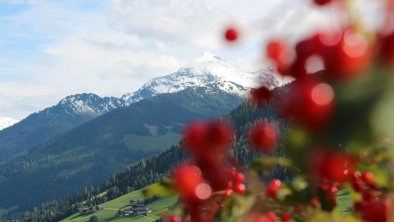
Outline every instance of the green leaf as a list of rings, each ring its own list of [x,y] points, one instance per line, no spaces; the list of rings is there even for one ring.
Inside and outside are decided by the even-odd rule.
[[[336,197],[337,202],[337,206],[335,209],[339,212],[343,214],[344,213],[348,213],[352,211],[353,207],[353,198],[357,199],[357,195],[353,190],[349,189],[343,189],[339,191],[338,190]]]

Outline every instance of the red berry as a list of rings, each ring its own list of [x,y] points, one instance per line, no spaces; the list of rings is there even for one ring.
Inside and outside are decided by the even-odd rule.
[[[241,183],[237,184],[235,184],[234,189],[233,188],[234,192],[235,192],[239,194],[244,194],[246,190],[246,188],[245,184]]]
[[[266,56],[269,58],[274,60],[275,61],[282,61],[286,55],[286,51],[288,50],[288,46],[287,45],[284,41],[278,40],[273,40],[269,42],[268,42],[266,50]]]
[[[316,54],[321,55],[325,54],[325,45],[322,41],[330,34],[326,33],[318,33],[316,34],[315,34],[311,37],[305,39],[297,43],[295,49],[297,58],[298,58],[304,61],[309,57]]]
[[[280,114],[286,119],[311,131],[315,131],[321,129],[329,123],[331,119],[334,102],[334,92],[332,88],[329,84],[315,80],[311,77],[300,79],[295,81],[292,86],[289,93],[280,101]]]
[[[332,184],[327,182],[323,182],[320,184],[320,188],[326,191],[330,190],[332,186]]]
[[[207,154],[202,156],[206,159],[200,159],[202,160],[198,162],[201,169],[203,173],[204,177],[209,183],[214,191],[222,191],[229,188],[230,182],[232,182],[234,177],[233,176],[230,169],[226,168],[223,164],[223,160],[219,159],[214,155],[207,153]],[[213,156],[212,160],[206,158],[210,156]]]
[[[319,196],[321,209],[328,211],[332,211],[335,207],[337,205],[336,194],[337,188],[331,184],[326,183],[322,183],[318,189],[318,194]]]
[[[252,88],[250,92],[250,103],[258,107],[260,107],[266,105],[272,96],[273,93],[266,87],[264,86],[262,86],[258,88]]]
[[[209,217],[210,209],[204,212],[198,205],[190,205],[189,207],[188,205],[188,210],[190,213],[190,220],[187,221],[196,222],[200,222],[211,221]]]
[[[275,180],[272,180],[269,184],[266,189],[266,194],[267,196],[272,198],[276,198],[276,195],[277,193],[280,189],[282,185],[281,181],[277,179],[273,179]]]
[[[290,70],[290,75],[296,79],[304,77],[308,74],[312,73],[319,70],[312,70],[311,68],[310,59],[317,55],[320,53],[322,46],[321,42],[319,40],[318,35],[316,35],[311,38],[306,39],[297,43],[295,49],[296,54],[296,58],[293,63]]]
[[[295,47],[296,58],[290,68],[289,75],[297,79],[305,77],[308,74],[314,73],[325,69],[324,58],[331,56],[329,52],[331,47],[339,42],[341,35],[335,32],[320,32],[310,37],[305,39],[297,43]]]
[[[205,140],[206,144],[207,147],[212,151],[222,151],[230,146],[232,141],[234,138],[234,133],[233,129],[230,125],[230,124],[222,120],[220,120],[209,123],[207,127],[207,136]]]
[[[358,201],[354,203],[353,208],[357,211],[361,211],[363,209],[364,203],[360,201]]]
[[[362,179],[365,183],[369,185],[372,184],[373,184],[373,180],[374,176],[371,172],[364,172],[362,175]]]
[[[222,120],[218,120],[210,123],[198,122],[194,122],[188,125],[184,133],[184,140],[185,145],[193,155],[197,157],[208,154],[206,152],[208,149],[211,153],[214,152],[220,152],[229,147],[233,139],[234,134],[233,129],[230,124]]]
[[[358,192],[360,192],[364,191],[365,185],[362,179],[361,178],[361,172],[359,171],[355,171],[352,176],[351,178],[351,182],[354,190]]]
[[[372,184],[368,184],[369,189],[373,191],[379,191],[379,189],[380,189],[378,185],[374,183],[370,183]]]
[[[210,197],[212,191],[209,185],[205,183],[202,177],[200,169],[197,166],[189,164],[184,164],[176,168],[174,172],[173,177],[174,184],[176,188],[185,199],[189,202],[198,202],[206,199]]]
[[[280,218],[282,222],[291,222],[292,220],[291,216],[288,212],[284,212],[284,214],[283,212]]]
[[[267,45],[266,52],[266,56],[273,61],[276,65],[276,69],[280,75],[288,75],[289,70],[292,60],[292,55],[289,47],[284,41],[278,40],[271,40]]]
[[[274,212],[270,211],[269,211],[265,213],[266,218],[267,216],[268,221],[266,222],[270,221],[275,222],[276,220],[276,214]]]
[[[252,147],[260,151],[268,153],[273,152],[276,148],[278,144],[278,139],[279,135],[278,130],[276,125],[272,123],[261,121],[259,121],[250,129],[249,134],[249,141]]]
[[[390,66],[394,66],[394,31],[388,34],[380,36],[380,50],[378,55],[383,64]]]
[[[186,190],[190,190],[194,191],[196,185],[202,182],[202,177],[200,169],[196,166],[191,164],[185,164],[178,166],[175,170],[173,175],[174,181],[176,185],[179,189]]]
[[[313,0],[315,4],[319,5],[320,6],[326,5],[327,4],[333,2],[333,0]]]
[[[243,173],[236,173],[235,176],[235,183],[244,183],[245,181],[245,177]]]
[[[352,182],[353,189],[357,192],[361,192],[360,193],[364,191],[365,190],[365,186],[363,181],[362,180],[358,178],[359,179],[353,179]]]
[[[388,213],[389,208],[383,200],[377,200],[379,201],[366,202],[360,207],[362,208],[360,211],[361,216],[364,222],[384,222],[389,221],[389,217]]]
[[[346,29],[343,33],[339,42],[335,45],[330,48],[330,53],[324,56],[325,70],[330,77],[341,80],[343,79],[347,79],[358,76],[368,67],[371,62],[372,54],[372,49],[368,41],[364,36],[352,29]]]
[[[203,182],[203,183],[198,184],[195,189],[194,193],[198,199],[203,200],[205,200],[211,197],[212,191],[212,189],[209,184]]]
[[[235,186],[234,185],[233,181],[229,181],[228,184],[227,188],[230,189],[231,189]]]
[[[339,152],[335,152],[323,149],[317,150],[310,156],[310,168],[316,177],[331,181],[332,182],[344,183],[350,180],[354,172],[356,164],[355,158],[347,154]]]
[[[328,183],[321,183],[320,186],[321,189],[324,190],[327,197],[329,199],[335,198],[338,190],[338,188],[332,184]]]
[[[184,133],[184,138],[183,140],[187,149],[192,153],[195,154],[202,152],[201,149],[204,148],[204,143],[207,133],[207,124],[203,122],[193,122],[189,124],[188,124]]]
[[[234,27],[231,27],[227,28],[227,29],[224,34],[225,39],[229,42],[233,42],[237,40],[238,38],[238,30]]]
[[[368,202],[372,201],[375,197],[374,193],[371,191],[366,191],[362,194],[363,202]]]
[[[333,185],[329,191],[329,194],[333,195],[334,196],[335,196],[338,190],[338,188],[334,186]]]

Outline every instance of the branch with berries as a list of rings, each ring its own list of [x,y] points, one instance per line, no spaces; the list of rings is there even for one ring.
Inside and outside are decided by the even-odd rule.
[[[381,1],[385,6],[385,19],[378,30],[369,30],[362,26],[352,11],[351,0],[312,0],[317,7],[337,7],[347,16],[340,29],[318,31],[292,46],[282,39],[274,39],[268,42],[265,54],[272,62],[280,75],[293,78],[293,82],[285,86],[286,90],[273,90],[263,86],[251,90],[248,104],[255,109],[264,109],[269,105],[275,107],[279,116],[289,125],[283,133],[274,122],[260,119],[250,126],[247,135],[250,149],[262,153],[263,157],[253,161],[247,168],[238,169],[230,157],[231,148],[236,139],[233,127],[224,120],[208,122],[194,122],[188,125],[184,133],[182,144],[191,156],[191,160],[179,166],[174,170],[171,183],[181,199],[182,211],[164,217],[164,221],[173,222],[187,221],[196,222],[225,221],[258,222],[323,221],[351,221],[384,222],[394,220],[394,148],[391,141],[394,136],[394,37],[394,0]],[[285,181],[274,178],[268,181],[260,181],[262,172],[270,165],[279,165],[289,170],[289,179]],[[240,36],[236,27],[230,27],[224,34],[224,39],[235,44]],[[283,150],[287,156],[276,158],[270,155],[278,149]],[[341,201],[347,202],[348,208],[341,208]]]

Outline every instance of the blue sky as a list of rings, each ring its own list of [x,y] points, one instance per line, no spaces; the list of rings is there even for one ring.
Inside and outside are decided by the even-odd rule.
[[[0,116],[9,116],[20,120],[30,114],[56,104],[59,100],[68,95],[85,92],[92,92],[102,96],[119,96],[127,92],[133,92],[151,78],[171,73],[199,56],[205,51],[209,51],[220,56],[239,69],[246,71],[252,71],[268,64],[261,61],[261,55],[265,40],[280,33],[289,39],[294,40],[330,20],[327,11],[315,8],[306,0],[268,0],[264,1],[246,0],[89,0],[0,0]],[[242,40],[235,46],[229,46],[223,42],[221,36],[223,28],[230,24],[236,25],[242,30]]]

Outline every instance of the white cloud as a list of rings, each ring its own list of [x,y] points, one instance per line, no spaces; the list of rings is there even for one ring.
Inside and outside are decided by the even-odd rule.
[[[217,38],[217,34],[221,31],[221,24],[225,18],[222,12],[212,9],[208,9],[202,1],[190,0],[158,0],[153,2],[143,1],[129,1],[115,0],[110,3],[111,9],[109,13],[110,19],[109,24],[116,29],[123,30],[129,33],[140,33],[149,38],[159,38],[164,41],[179,44],[193,44],[197,46],[209,48],[218,48],[220,39]]]
[[[0,0],[0,4],[15,3],[28,6],[24,11],[0,17],[0,100],[1,114],[17,118],[21,118],[32,112],[37,111],[54,104],[63,97],[72,94],[84,92],[93,92],[102,96],[109,95],[117,96],[135,90],[149,79],[172,72],[196,57],[204,51],[213,51],[240,68],[251,71],[261,66],[262,45],[266,39],[279,33],[289,39],[294,39],[331,20],[323,10],[318,10],[307,4],[308,0],[270,0],[257,2],[253,0],[161,0],[150,1],[134,0],[110,0],[97,6],[93,0],[74,0],[62,2],[54,1],[28,1],[20,0],[10,1]],[[238,45],[230,47],[222,42],[223,28],[232,23],[241,29],[241,41]]]

